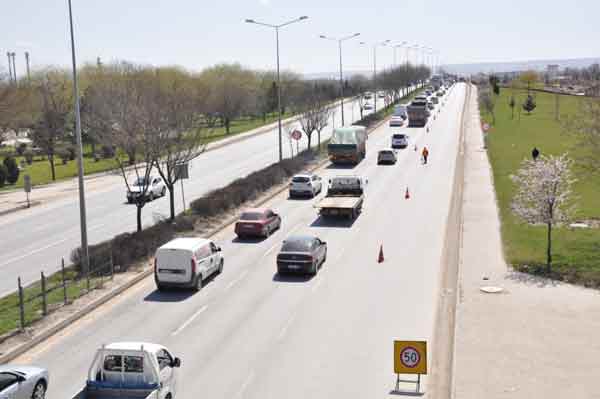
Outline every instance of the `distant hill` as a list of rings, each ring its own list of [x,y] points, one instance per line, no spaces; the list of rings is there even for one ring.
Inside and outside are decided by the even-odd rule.
[[[600,63],[600,58],[579,58],[577,59],[556,59],[536,60],[505,62],[497,62],[465,64],[455,64],[443,65],[442,68],[450,73],[462,75],[470,75],[480,73],[498,73],[522,71],[531,69],[538,71],[542,71],[546,69],[547,65],[556,64],[562,69],[567,67],[576,68],[580,68],[589,66],[595,63]]]

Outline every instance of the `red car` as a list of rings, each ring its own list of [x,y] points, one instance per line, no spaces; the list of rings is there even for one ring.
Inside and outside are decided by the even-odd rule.
[[[254,208],[246,210],[242,213],[238,222],[236,222],[235,228],[235,232],[239,239],[249,236],[262,236],[266,238],[275,230],[281,227],[281,217],[270,209],[264,208]]]

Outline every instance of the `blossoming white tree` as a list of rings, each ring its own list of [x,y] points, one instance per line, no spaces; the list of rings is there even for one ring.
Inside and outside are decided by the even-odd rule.
[[[552,260],[552,232],[553,226],[567,221],[573,209],[571,194],[571,186],[575,180],[572,178],[571,167],[571,161],[566,154],[559,156],[543,156],[536,162],[529,160],[524,160],[516,175],[511,176],[512,180],[517,184],[518,188],[512,202],[512,210],[514,214],[528,223],[535,224],[547,224],[547,271],[551,272]]]

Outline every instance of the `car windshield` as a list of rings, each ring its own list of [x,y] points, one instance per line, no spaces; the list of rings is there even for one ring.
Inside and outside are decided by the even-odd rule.
[[[140,177],[132,184],[135,186],[143,186],[148,185],[149,179],[145,179],[144,177]]]
[[[241,220],[251,220],[253,221],[258,220],[262,220],[263,218],[263,214],[259,212],[244,212],[240,217]]]
[[[311,180],[307,177],[301,176],[296,176],[298,177],[293,177],[292,182],[297,183],[306,183],[310,181]]]
[[[285,241],[282,246],[281,251],[284,252],[307,252],[310,250],[311,240],[307,239],[302,240],[298,239],[299,240],[293,240]]]

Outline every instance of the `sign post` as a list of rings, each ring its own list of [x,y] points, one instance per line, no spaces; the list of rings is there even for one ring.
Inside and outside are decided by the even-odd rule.
[[[183,210],[185,213],[186,207],[185,202],[184,189],[183,180],[189,178],[189,167],[187,161],[186,163],[182,163],[176,164],[176,169],[175,171],[176,175],[181,182],[182,199],[183,205]]]
[[[400,374],[417,374],[418,376],[416,383],[416,392],[420,392],[420,376],[427,374],[427,341],[394,341],[394,371],[397,375],[396,384],[396,391],[399,391],[400,378]]]
[[[299,152],[299,140],[300,140],[302,136],[302,132],[301,131],[296,129],[291,133],[291,137],[296,141],[297,151],[297,155]]]
[[[30,175],[24,175],[24,190],[26,194],[27,204],[27,208],[31,207],[30,206],[30,194],[32,187],[31,183],[31,179]]]
[[[487,144],[488,132],[490,128],[490,125],[487,123],[483,123],[482,128],[484,134],[483,138],[484,142],[484,149],[487,149]]]

